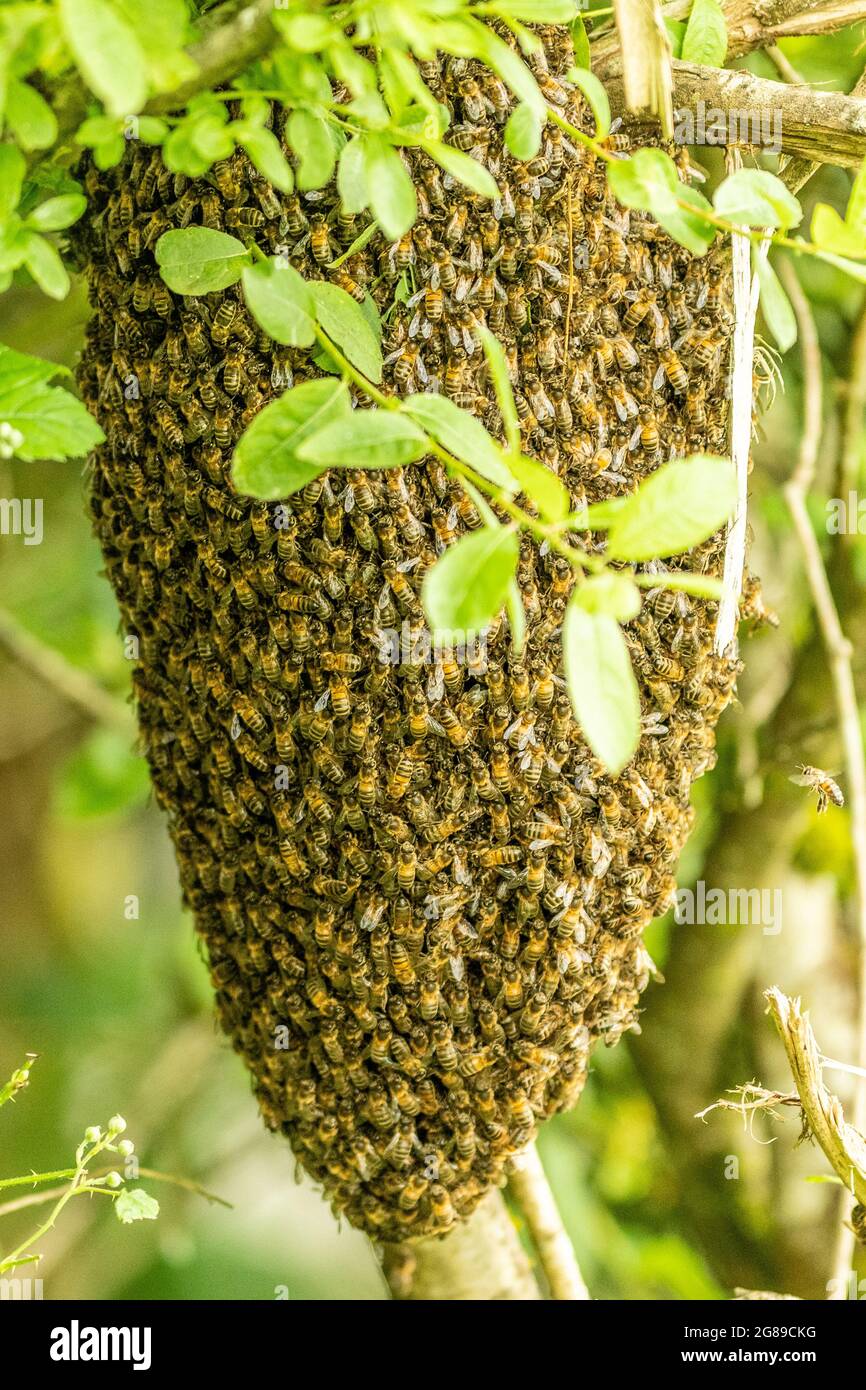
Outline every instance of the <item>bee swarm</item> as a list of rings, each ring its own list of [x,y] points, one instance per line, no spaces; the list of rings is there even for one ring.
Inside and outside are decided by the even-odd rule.
[[[92,212],[76,238],[95,308],[79,373],[83,391],[108,436],[94,463],[91,511],[126,629],[140,641],[133,682],[157,799],[168,813],[186,898],[208,950],[220,1019],[251,1071],[266,1124],[287,1134],[300,1161],[353,1223],[387,1241],[445,1231],[502,1178],[541,1120],[577,1100],[594,1040],[613,1042],[636,1023],[638,999],[652,970],[641,932],[670,903],[677,859],[692,822],[689,785],[713,763],[714,724],[732,693],[737,665],[711,655],[715,606],[655,589],[626,633],[641,685],[644,734],[635,760],[619,778],[604,776],[580,737],[561,678],[560,628],[573,577],[568,564],[524,537],[518,570],[530,635],[519,660],[501,619],[488,631],[486,652],[424,660],[421,579],[445,546],[480,522],[474,506],[434,460],[402,471],[330,473],[278,508],[237,496],[229,483],[232,447],[258,410],[284,388],[319,374],[307,352],[275,347],[248,316],[238,289],[189,300],[170,294],[155,270],[154,243],[167,228],[203,223],[284,251],[307,277],[330,279],[359,299],[369,290],[385,320],[386,379],[394,391],[439,390],[502,433],[475,326],[485,322],[506,346],[527,448],[567,483],[574,504],[622,495],[670,456],[725,449],[729,288],[725,260],[691,258],[644,215],[622,210],[607,192],[604,165],[548,125],[539,158],[520,165],[503,149],[502,128],[512,106],[504,87],[471,61],[424,64],[424,78],[453,114],[449,138],[484,161],[503,191],[498,205],[473,196],[416,151],[403,152],[419,192],[419,222],[396,246],[377,237],[334,269],[363,224],[341,213],[334,185],[307,195],[278,196],[239,152],[201,181],[170,173],[156,150],[136,145],[116,170],[86,173]],[[550,29],[535,70],[547,98],[580,126],[587,113],[562,75],[573,62],[567,30]],[[720,572],[719,538],[689,556],[689,567]],[[397,665],[381,651],[385,630],[403,633]]]

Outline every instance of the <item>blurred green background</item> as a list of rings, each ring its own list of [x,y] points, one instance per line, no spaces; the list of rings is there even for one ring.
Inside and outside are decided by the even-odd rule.
[[[289,1148],[261,1127],[244,1069],[213,1025],[207,977],[180,896],[168,836],[149,792],[127,702],[129,678],[114,604],[85,515],[84,465],[0,463],[0,495],[44,498],[44,542],[27,548],[18,536],[0,536],[0,931],[0,1080],[30,1051],[40,1054],[28,1089],[0,1114],[0,1176],[66,1166],[86,1127],[123,1113],[143,1166],[193,1179],[232,1204],[231,1209],[164,1182],[141,1180],[161,1202],[160,1220],[123,1228],[103,1201],[77,1199],[38,1248],[46,1298],[155,1299],[385,1298],[385,1285],[367,1239],[335,1219],[312,1184],[298,1177]],[[738,1118],[716,1112],[704,1124],[693,1115],[736,1084],[754,1079],[788,1091],[783,1052],[763,1011],[762,991],[772,984],[802,996],[826,1054],[853,1061],[856,956],[847,811],[818,818],[808,795],[787,781],[797,761],[830,766],[840,758],[830,685],[780,487],[794,465],[801,428],[800,360],[795,348],[783,365],[785,388],[760,424],[753,477],[752,562],[782,623],[743,640],[739,703],[723,719],[718,769],[695,788],[698,824],[682,865],[681,884],[779,889],[783,895],[783,930],[767,936],[759,926],[691,927],[654,923],[648,944],[667,981],[647,990],[641,1035],[598,1053],[578,1109],[545,1125],[539,1146],[593,1297],[605,1300],[727,1298],[738,1284],[822,1298],[832,1265],[838,1190],[808,1178],[827,1170],[819,1151],[797,1143],[799,1123],[790,1111],[747,1132]],[[863,289],[825,265],[797,266],[816,313],[823,353],[825,417],[814,516],[862,678],[866,559],[863,538],[826,538],[823,503],[836,494],[853,338],[863,319]],[[22,285],[0,304],[0,342],[72,365],[88,310],[81,287],[59,307]],[[863,64],[864,27],[827,39],[788,42],[785,53],[811,82],[849,91]],[[826,168],[803,191],[807,214],[817,198],[844,209],[851,180],[846,171]],[[46,1207],[0,1218],[0,1251],[18,1244]],[[850,1102],[851,1078],[834,1072],[832,1084]],[[140,900],[138,920],[124,915],[129,894]],[[766,77],[776,75],[767,58],[749,62]]]

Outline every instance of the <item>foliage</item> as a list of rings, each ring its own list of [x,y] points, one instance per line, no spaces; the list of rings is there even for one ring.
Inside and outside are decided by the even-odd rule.
[[[803,218],[800,206],[778,177],[763,170],[740,170],[723,181],[712,200],[680,181],[673,159],[660,149],[643,149],[623,160],[609,142],[610,108],[604,88],[592,71],[586,29],[571,0],[506,0],[472,5],[466,0],[423,0],[409,8],[388,3],[302,4],[273,12],[273,38],[261,58],[224,90],[203,89],[175,104],[167,93],[196,75],[186,47],[193,34],[183,0],[161,0],[145,12],[123,0],[59,0],[55,6],[18,5],[3,16],[11,57],[4,119],[13,141],[0,146],[0,285],[22,268],[53,298],[67,294],[69,278],[54,237],[84,214],[85,198],[55,157],[59,120],[33,82],[78,74],[100,106],[79,124],[75,137],[104,169],[117,162],[129,137],[160,144],[169,169],[199,177],[242,146],[263,176],[282,191],[319,189],[335,175],[346,212],[368,213],[389,241],[401,238],[416,220],[417,198],[399,149],[420,148],[453,179],[494,202],[500,190],[478,159],[448,141],[449,111],[424,77],[424,63],[438,52],[485,63],[519,102],[506,126],[505,141],[514,157],[528,161],[537,153],[546,121],[605,161],[612,191],[628,207],[649,211],[672,237],[701,256],[722,229],[760,240],[768,230],[777,243],[865,275],[855,261],[866,249],[862,175],[843,223],[831,209],[815,210],[811,244],[787,235]],[[507,374],[496,376],[503,420],[512,422],[505,448],[468,413],[435,398],[398,403],[375,389],[381,381],[380,328],[369,299],[363,310],[340,288],[326,282],[307,286],[285,260],[264,258],[250,242],[202,226],[164,233],[155,250],[166,285],[181,296],[217,292],[241,280],[250,311],[275,342],[318,349],[316,363],[360,387],[375,405],[349,422],[346,393],[297,389],[254,420],[237,451],[236,484],[256,496],[286,496],[326,468],[351,466],[362,440],[371,467],[395,467],[433,453],[460,479],[485,491],[513,527],[527,530],[568,559],[581,579],[603,571],[606,563],[566,539],[569,532],[606,527],[598,518],[565,517],[557,482],[520,453]],[[607,557],[635,561],[688,550],[725,522],[733,505],[732,485],[721,460],[675,472],[708,483],[702,525],[678,526],[687,509],[671,484],[640,493],[618,527],[631,527],[628,554],[612,538]],[[29,391],[34,366],[6,353],[0,415],[6,424],[0,446],[26,458],[83,453],[100,438],[74,414],[71,401],[39,379],[35,399]],[[569,76],[592,112],[594,135],[569,125],[528,64],[540,42],[527,24],[572,24],[575,65]],[[637,737],[637,710],[630,682],[623,683],[619,706],[614,684],[597,717],[611,719],[608,733],[587,732],[592,748],[612,770],[623,766]],[[721,65],[727,46],[719,0],[696,0],[681,40],[685,60]],[[513,567],[505,582],[494,565],[473,594],[473,611],[486,625],[504,601],[520,629]],[[758,260],[768,327],[783,348],[794,340],[793,316],[775,272]],[[438,578],[427,591],[437,594],[434,626],[456,628],[465,603],[456,591],[449,609]],[[597,604],[583,610],[569,632],[585,632],[589,650],[599,640],[595,625],[617,617]],[[294,159],[290,164],[266,120],[272,98],[288,109],[284,136]],[[459,574],[467,537],[446,571]],[[151,115],[148,104],[160,99],[163,115]],[[518,41],[513,48],[502,39],[503,26]],[[503,542],[492,554],[512,553]]]

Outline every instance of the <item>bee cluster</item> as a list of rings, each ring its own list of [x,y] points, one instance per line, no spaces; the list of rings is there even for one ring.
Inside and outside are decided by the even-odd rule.
[[[487,164],[502,192],[495,205],[469,194],[418,152],[405,152],[421,204],[418,224],[395,246],[376,238],[335,266],[362,226],[342,213],[334,186],[307,195],[278,196],[239,152],[201,181],[168,172],[158,152],[135,146],[117,170],[86,173],[92,211],[77,238],[95,308],[79,376],[108,439],[94,464],[91,511],[126,627],[141,644],[133,685],[157,798],[169,815],[187,901],[206,944],[222,1023],[250,1067],[266,1123],[288,1134],[298,1158],[352,1222],[383,1240],[445,1231],[502,1178],[541,1120],[576,1100],[586,1077],[591,1044],[636,1026],[638,998],[654,969],[640,933],[671,901],[676,861],[691,824],[690,783],[714,762],[713,728],[733,689],[736,663],[712,656],[713,606],[658,588],[626,631],[643,693],[643,739],[632,765],[617,779],[604,775],[579,736],[560,673],[560,629],[573,577],[564,561],[525,539],[518,574],[528,618],[528,645],[518,659],[500,619],[474,654],[427,653],[419,594],[424,574],[454,538],[481,524],[475,508],[439,464],[323,475],[279,508],[237,496],[230,484],[231,451],[242,429],[278,391],[318,373],[307,353],[274,346],[250,319],[236,290],[184,301],[162,285],[152,253],[162,231],[196,223],[246,234],[308,275],[374,298],[385,324],[389,389],[439,391],[501,428],[475,329],[486,322],[507,349],[527,449],[563,479],[575,504],[624,493],[671,455],[724,448],[728,287],[722,261],[691,259],[646,216],[622,210],[607,193],[603,164],[548,126],[538,158],[521,165],[503,149],[502,126],[513,106],[504,86],[470,61],[425,63],[424,78],[452,114],[451,139]],[[579,125],[586,113],[562,74],[571,61],[568,31],[552,30],[534,68],[547,98]],[[690,565],[718,573],[718,539],[690,556]],[[382,646],[388,629],[406,634],[394,661]]]

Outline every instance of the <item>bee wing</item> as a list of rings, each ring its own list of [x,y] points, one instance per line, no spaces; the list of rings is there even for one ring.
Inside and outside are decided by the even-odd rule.
[[[803,786],[813,786],[815,779],[801,773],[790,775],[789,780],[796,785]]]

